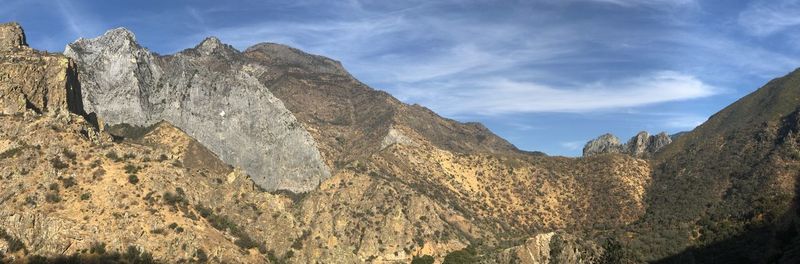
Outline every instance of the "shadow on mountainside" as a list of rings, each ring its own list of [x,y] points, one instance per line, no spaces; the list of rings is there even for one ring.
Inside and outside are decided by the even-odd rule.
[[[666,264],[677,263],[800,263],[800,215],[799,205],[800,184],[795,183],[795,195],[792,206],[779,217],[767,225],[748,228],[747,231],[724,240],[700,247],[691,247],[679,253],[653,262]]]

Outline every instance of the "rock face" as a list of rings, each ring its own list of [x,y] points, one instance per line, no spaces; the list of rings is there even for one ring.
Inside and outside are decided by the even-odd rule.
[[[562,233],[551,232],[547,233],[538,234],[533,237],[526,240],[524,244],[503,250],[498,254],[497,263],[539,264],[554,263],[597,263],[600,258],[601,249],[593,243],[587,243],[580,240],[571,235]]]
[[[588,142],[583,149],[583,156],[589,156],[604,153],[620,153],[623,149],[619,139],[615,136],[609,133],[608,133]]]
[[[76,113],[83,113],[80,86],[77,81],[77,74],[75,64],[66,57],[59,55],[52,55],[35,51],[27,46],[22,28],[16,23],[0,24],[0,114],[20,113],[28,109],[40,112],[70,111]]]
[[[12,22],[10,23],[6,23],[0,24],[0,51],[4,51],[17,50],[24,49],[27,45],[25,38],[24,32],[21,26],[16,23]]]
[[[79,76],[84,89],[83,100],[88,111],[95,112],[111,125],[124,124],[136,126],[147,126],[165,120],[181,128],[215,153],[227,163],[244,168],[260,186],[268,190],[282,189],[297,192],[305,192],[317,187],[320,182],[330,176],[328,168],[323,162],[314,140],[283,103],[252,75],[250,66],[241,62],[241,53],[215,38],[208,38],[194,48],[169,56],[158,56],[137,45],[133,33],[121,28],[112,30],[97,38],[79,40],[67,46],[64,54],[75,59],[81,69]]]
[[[656,135],[649,135],[648,132],[642,131],[632,138],[625,144],[621,144],[618,138],[611,134],[605,134],[591,141],[587,142],[583,150],[583,157],[610,153],[622,153],[631,155],[635,157],[646,158],[650,157],[664,147],[673,141],[664,131]]]

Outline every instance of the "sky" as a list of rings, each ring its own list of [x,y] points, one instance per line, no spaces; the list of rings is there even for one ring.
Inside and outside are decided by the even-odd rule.
[[[171,54],[196,45],[208,36],[215,36],[240,50],[261,42],[281,43],[340,61],[356,78],[376,89],[386,91],[406,103],[418,103],[454,120],[480,122],[524,151],[542,151],[551,155],[580,156],[584,143],[602,134],[611,132],[625,141],[640,131],[676,133],[693,129],[713,114],[771,80],[800,67],[800,0],[711,1],[695,0],[563,0],[485,1],[481,0],[403,1],[352,0],[346,1],[262,1],[148,0],[132,1],[0,0],[0,21],[19,21],[26,30],[28,43],[34,48],[57,52],[79,37],[93,38],[112,28],[125,27],[134,32],[140,44],[159,54]]]

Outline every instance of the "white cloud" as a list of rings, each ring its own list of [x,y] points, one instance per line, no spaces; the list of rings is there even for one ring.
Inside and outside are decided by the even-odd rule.
[[[567,142],[564,142],[560,143],[561,147],[571,151],[582,150],[586,143],[585,141],[571,141]]]
[[[695,128],[705,122],[709,118],[701,116],[693,115],[684,115],[671,117],[666,119],[663,125],[668,128],[690,130]]]
[[[74,1],[64,0],[55,0],[56,6],[59,13],[63,18],[67,28],[75,37],[86,37],[101,32],[102,25],[93,19],[93,15],[82,11],[79,7],[76,7]]]
[[[628,8],[635,7],[667,8],[686,7],[697,7],[697,0],[571,0],[577,2],[591,2],[615,5]]]
[[[620,81],[604,82],[597,82],[579,85],[575,87],[555,87],[533,82],[524,82],[501,78],[486,80],[468,80],[439,83],[440,87],[406,88],[398,90],[400,97],[412,102],[419,102],[445,114],[456,115],[469,115],[474,114],[491,115],[515,113],[552,112],[579,113],[635,107],[667,102],[694,99],[714,95],[718,90],[693,76],[671,71],[661,71]]]
[[[768,1],[757,1],[751,4],[739,14],[738,21],[741,26],[749,33],[758,36],[764,36],[780,32],[790,28],[795,28],[800,25],[800,1],[794,0],[770,0]]]

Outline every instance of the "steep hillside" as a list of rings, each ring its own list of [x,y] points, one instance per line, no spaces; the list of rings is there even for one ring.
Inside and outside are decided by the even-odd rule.
[[[798,107],[800,103],[800,72],[796,71],[784,77],[773,80],[763,87],[719,112],[698,128],[678,138],[655,156],[652,181],[647,193],[647,212],[631,231],[630,240],[631,251],[651,260],[674,254],[689,246],[701,248],[710,247],[717,251],[703,252],[687,257],[701,261],[743,262],[750,263],[776,261],[786,253],[783,247],[795,239],[796,235],[784,233],[787,228],[794,228],[796,217],[797,178],[800,171],[800,145],[798,141]]]

